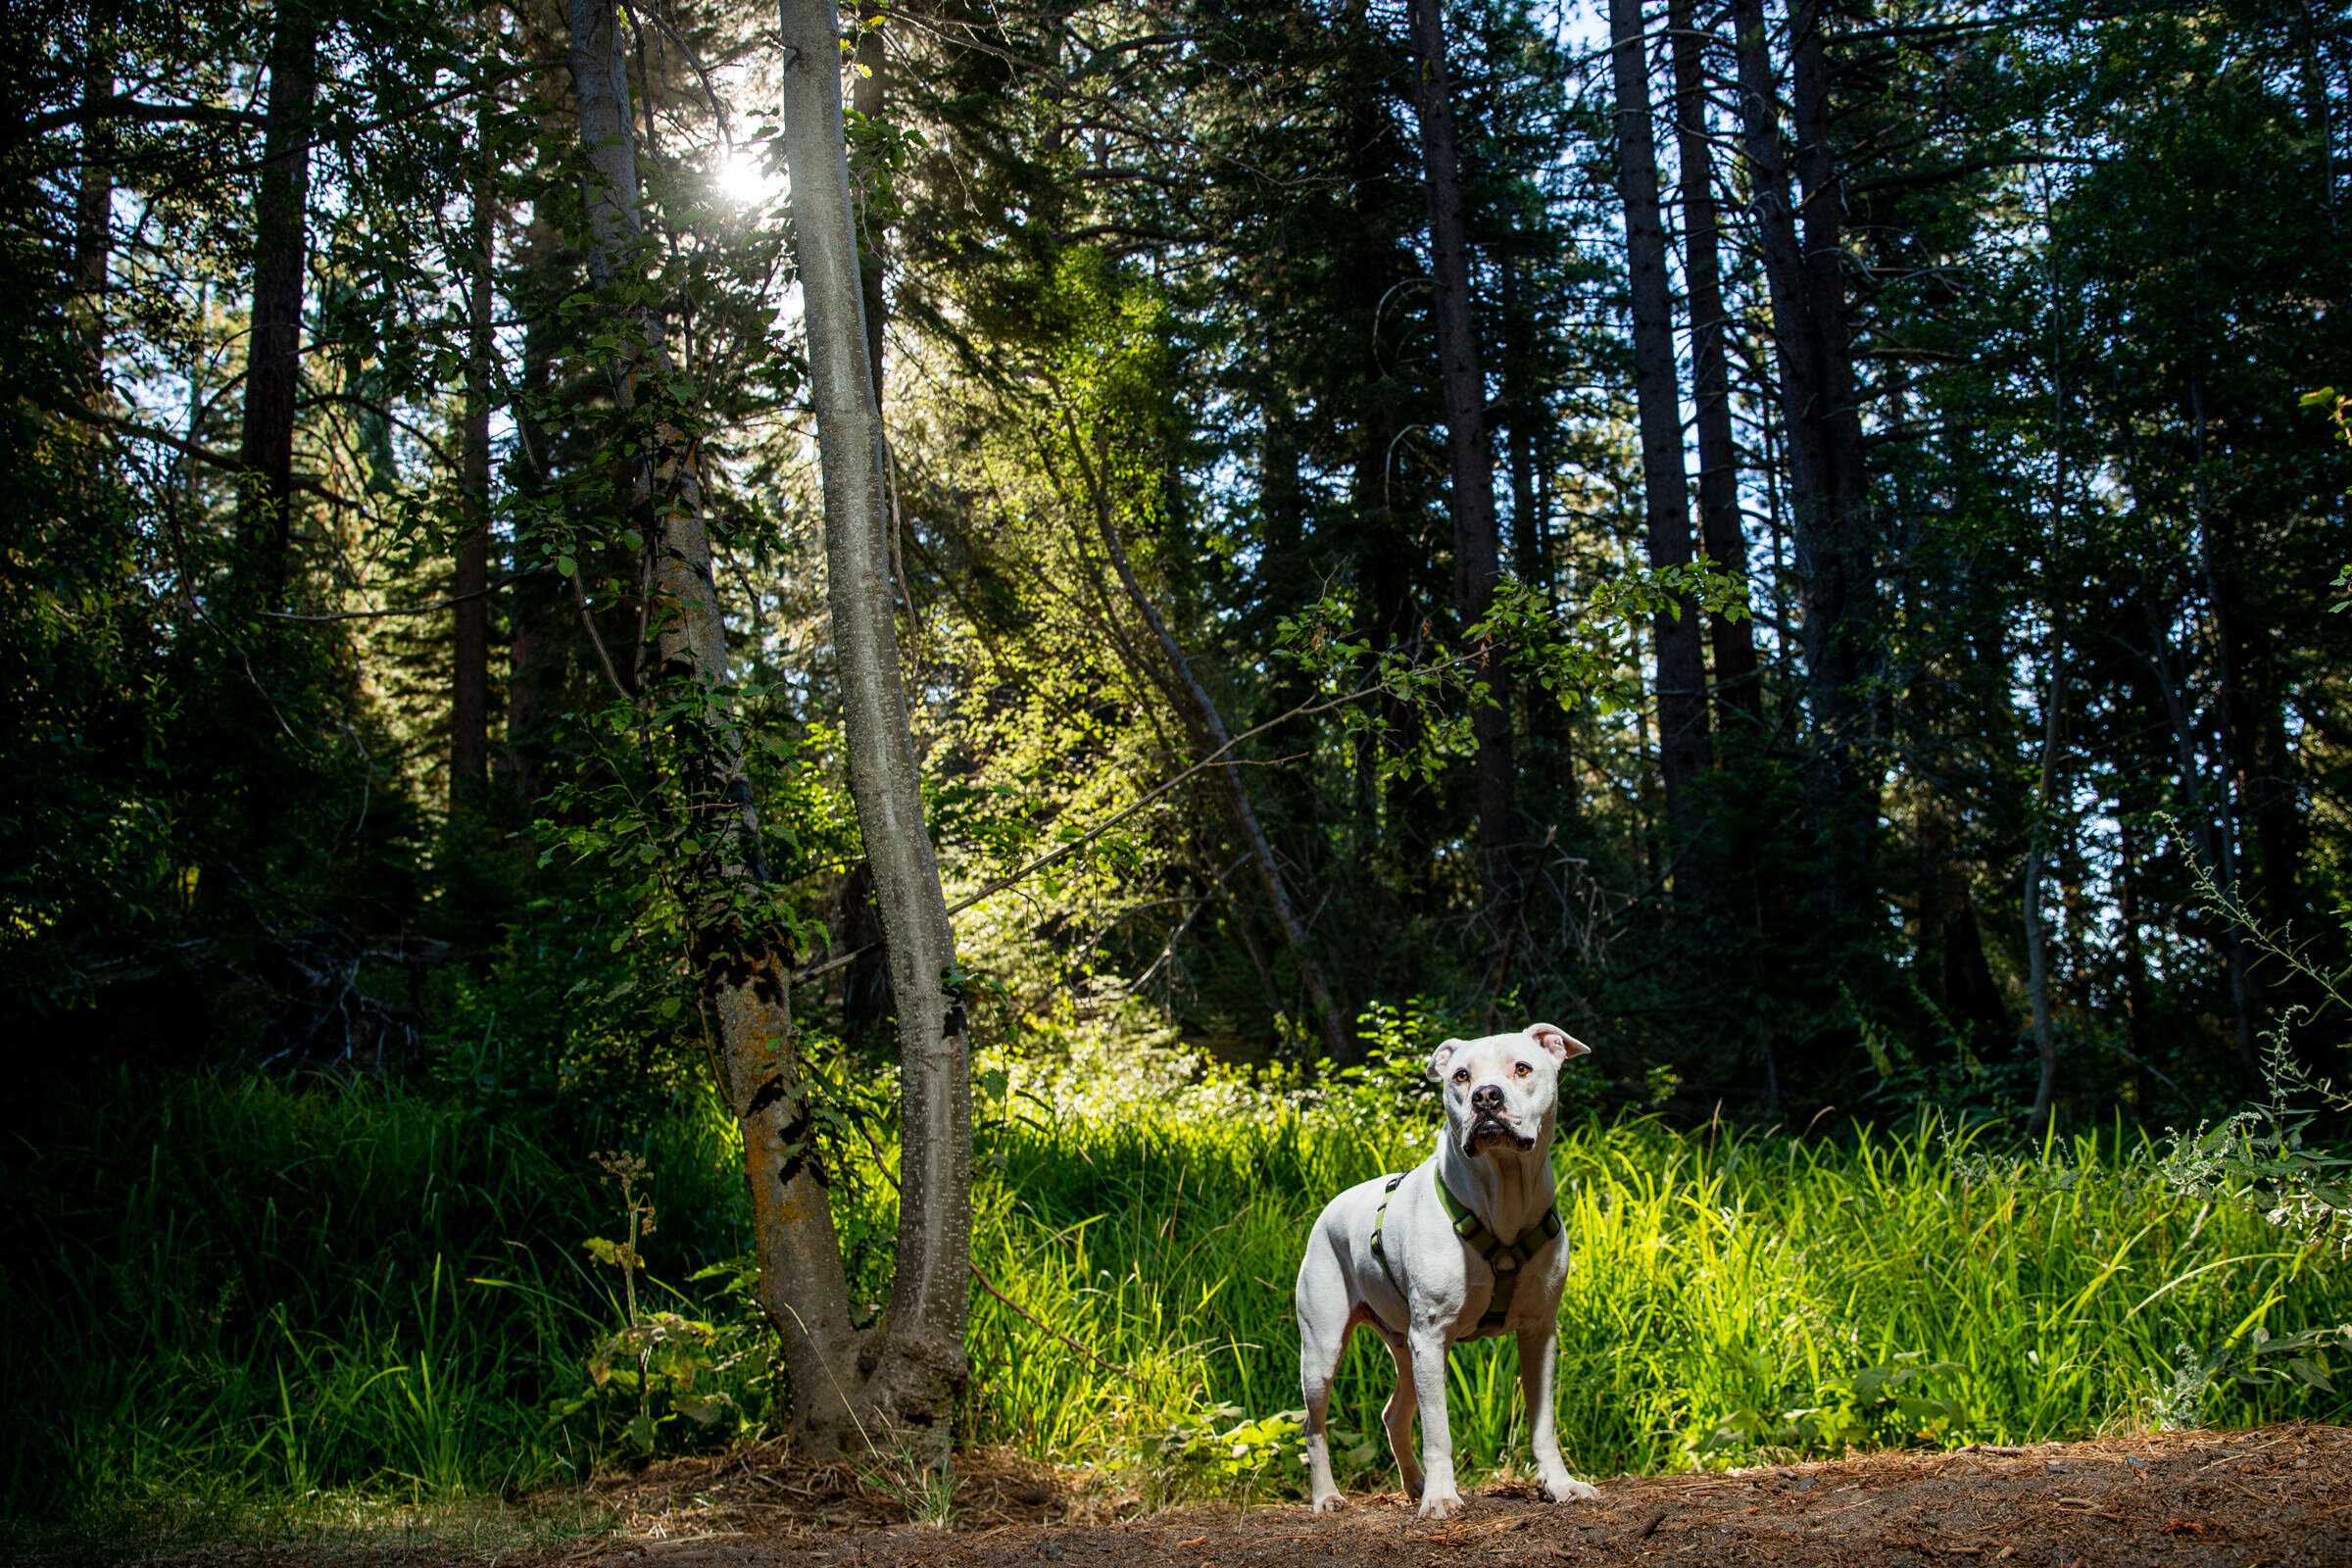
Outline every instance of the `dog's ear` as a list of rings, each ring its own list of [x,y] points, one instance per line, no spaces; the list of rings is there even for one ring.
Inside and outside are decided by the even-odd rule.
[[[1529,1026],[1526,1032],[1550,1054],[1556,1063],[1563,1063],[1575,1057],[1590,1054],[1590,1048],[1554,1025],[1547,1023],[1537,1023]]]
[[[1443,1082],[1446,1069],[1454,1054],[1465,1043],[1457,1038],[1448,1040],[1439,1046],[1433,1054],[1427,1067],[1427,1076],[1433,1081]]]

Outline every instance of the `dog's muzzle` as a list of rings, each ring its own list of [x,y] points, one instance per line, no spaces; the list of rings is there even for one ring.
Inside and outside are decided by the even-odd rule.
[[[1483,1146],[1505,1142],[1513,1144],[1522,1152],[1533,1150],[1536,1139],[1524,1135],[1497,1116],[1483,1113],[1474,1120],[1465,1139],[1463,1151],[1465,1156],[1474,1157]]]

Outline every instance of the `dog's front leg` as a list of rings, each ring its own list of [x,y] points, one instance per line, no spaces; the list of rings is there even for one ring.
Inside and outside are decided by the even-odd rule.
[[[1557,1351],[1557,1329],[1552,1325],[1538,1325],[1517,1331],[1523,1394],[1532,1429],[1532,1446],[1541,1479],[1548,1496],[1555,1502],[1597,1499],[1598,1494],[1595,1488],[1572,1478],[1565,1466],[1558,1441],[1554,1416],[1554,1393]]]
[[[1465,1506],[1456,1489],[1446,1403],[1447,1347],[1443,1330],[1416,1325],[1409,1333],[1411,1372],[1422,1432],[1423,1482],[1418,1518],[1443,1520]]]

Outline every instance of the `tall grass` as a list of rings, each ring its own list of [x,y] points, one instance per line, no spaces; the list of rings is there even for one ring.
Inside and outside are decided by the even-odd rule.
[[[12,1159],[0,1281],[11,1314],[0,1354],[12,1413],[0,1430],[0,1507],[18,1519],[294,1507],[313,1497],[438,1498],[510,1493],[574,1476],[620,1451],[594,1415],[551,1416],[621,1311],[579,1242],[612,1229],[613,1201],[589,1162],[445,1100],[389,1089],[299,1096],[266,1083],[122,1081],[83,1100],[39,1152]],[[1555,1153],[1574,1262],[1562,1309],[1560,1423],[1580,1473],[1645,1471],[1854,1442],[2028,1441],[2153,1421],[2231,1423],[2342,1413],[2342,1399],[2298,1382],[2253,1387],[2206,1376],[2208,1352],[2260,1323],[2278,1333],[2352,1319],[2352,1285],[2288,1250],[2256,1213],[2176,1196],[2134,1140],[2111,1130],[2017,1158],[1947,1138],[1935,1122],[1811,1141],[1593,1118],[1565,1127]],[[1296,1346],[1289,1297],[1302,1234],[1321,1202],[1349,1182],[1419,1161],[1432,1136],[1427,1111],[1359,1092],[1320,1102],[1217,1078],[1120,1095],[1042,1081],[1002,1101],[982,1132],[974,1260],[1020,1310],[975,1292],[964,1440],[1127,1470],[1154,1488],[1280,1494],[1295,1482]],[[663,1213],[650,1267],[672,1286],[744,1249],[744,1205],[727,1118],[707,1097],[687,1095],[640,1141]],[[1456,1449],[1471,1472],[1507,1466],[1526,1444],[1511,1345],[1488,1341],[1457,1352],[1451,1373]],[[1385,1350],[1359,1340],[1337,1385],[1335,1451],[1358,1485],[1389,1472],[1376,1418],[1392,1378]],[[868,1170],[845,1235],[889,1237],[888,1184]],[[775,1389],[748,1376],[737,1392],[756,1425]],[[868,1297],[887,1249],[858,1254]],[[708,1314],[743,1308],[713,1294],[686,1303]]]
[[[2213,1351],[2259,1326],[2276,1333],[2352,1320],[2352,1281],[2315,1270],[2248,1208],[2183,1199],[2167,1187],[2145,1143],[2115,1131],[2053,1144],[2034,1157],[1998,1157],[1927,1118],[1907,1129],[1810,1142],[1711,1129],[1682,1133],[1651,1119],[1587,1120],[1564,1129],[1554,1152],[1573,1265],[1561,1308],[1559,1422],[1572,1466],[1597,1474],[1649,1471],[1857,1441],[2015,1442],[2082,1436],[2132,1423],[2238,1423],[2341,1413],[2343,1399],[2300,1381],[2248,1384],[2208,1374]],[[1104,1114],[1003,1123],[990,1139],[1003,1172],[981,1195],[975,1257],[984,1273],[1052,1333],[983,1295],[975,1304],[973,1435],[1062,1459],[1182,1451],[1235,1481],[1287,1486],[1296,1458],[1255,1423],[1298,1400],[1290,1293],[1302,1235],[1321,1203],[1347,1184],[1425,1158],[1432,1131],[1426,1115],[1368,1113],[1360,1097],[1313,1110],[1230,1092],[1187,1103],[1141,1100]],[[1508,1464],[1525,1444],[1514,1344],[1491,1340],[1455,1351],[1450,1376],[1456,1448],[1475,1470]],[[1359,1335],[1334,1394],[1335,1449],[1364,1471],[1391,1474],[1377,1416],[1395,1377],[1385,1348]],[[1232,1444],[1170,1437],[1224,1428]]]
[[[0,1512],[56,1519],[96,1507],[123,1525],[151,1506],[163,1515],[249,1510],[359,1487],[379,1497],[442,1498],[526,1488],[577,1470],[595,1457],[592,1424],[549,1422],[549,1399],[580,1388],[583,1348],[619,1314],[578,1244],[612,1225],[612,1203],[585,1163],[568,1168],[540,1143],[445,1101],[388,1088],[296,1095],[265,1080],[153,1083],[126,1075],[59,1107],[37,1151],[15,1150],[0,1229],[0,1298],[10,1303],[0,1367],[12,1413],[0,1431]],[[690,1102],[657,1125],[673,1246],[656,1256],[678,1276],[739,1245],[738,1187],[721,1122]]]

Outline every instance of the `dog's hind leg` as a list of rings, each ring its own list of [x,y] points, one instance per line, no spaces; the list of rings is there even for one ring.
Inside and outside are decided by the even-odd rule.
[[[1310,1475],[1310,1501],[1316,1514],[1337,1510],[1345,1501],[1334,1481],[1329,1453],[1327,1417],[1331,1386],[1357,1316],[1347,1301],[1346,1283],[1336,1260],[1312,1247],[1301,1269],[1296,1303],[1300,1339],[1300,1382],[1305,1411],[1305,1440]]]
[[[1383,1331],[1382,1336],[1395,1361],[1396,1383],[1383,1413],[1383,1421],[1392,1451],[1397,1462],[1404,1492],[1416,1501],[1422,1494],[1424,1480],[1422,1467],[1411,1442],[1411,1429],[1417,1405],[1410,1348],[1404,1337]]]
[[[1597,1499],[1597,1490],[1573,1478],[1565,1466],[1559,1446],[1554,1412],[1557,1349],[1556,1327],[1538,1325],[1520,1330],[1517,1335],[1522,1386],[1532,1433],[1532,1446],[1541,1479],[1548,1496],[1555,1502]]]

